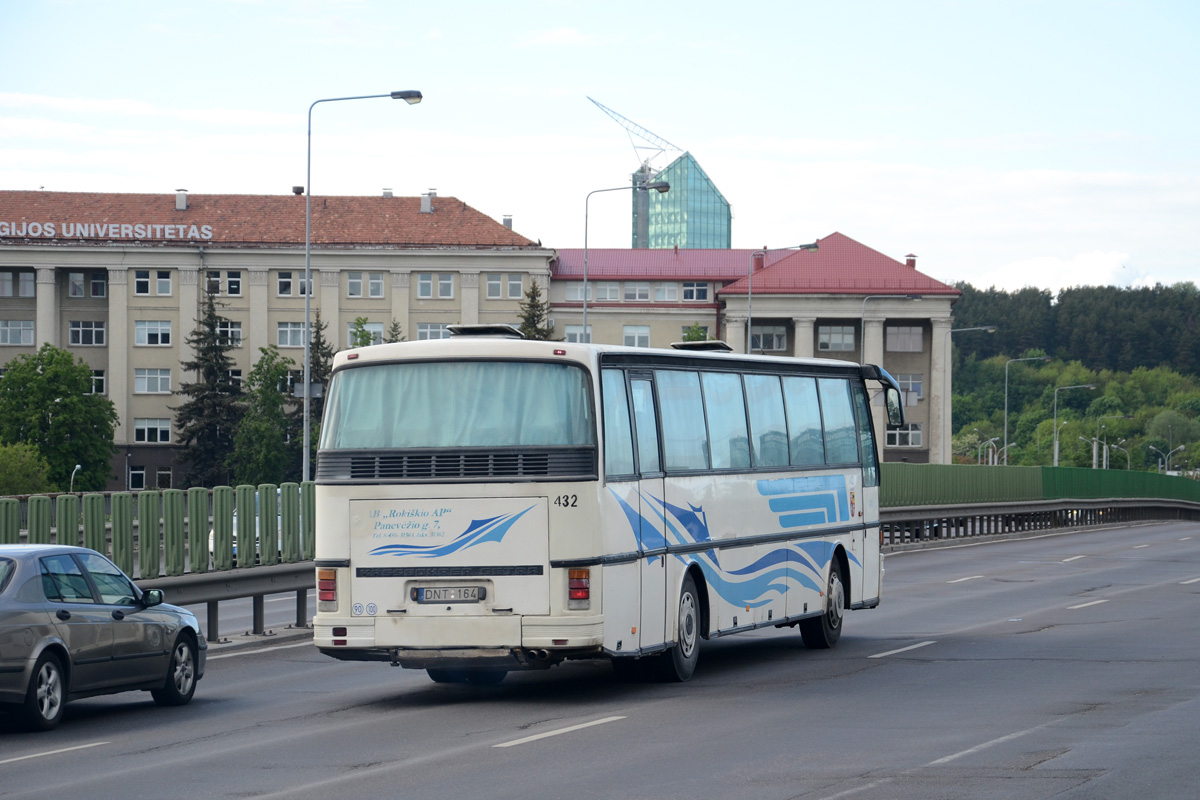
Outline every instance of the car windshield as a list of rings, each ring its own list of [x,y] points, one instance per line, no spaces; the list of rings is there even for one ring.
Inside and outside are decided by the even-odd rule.
[[[2,593],[6,587],[11,575],[15,570],[15,563],[10,559],[0,558],[0,593]]]

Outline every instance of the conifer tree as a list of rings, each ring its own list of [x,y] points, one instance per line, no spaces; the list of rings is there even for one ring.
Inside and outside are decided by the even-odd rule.
[[[520,306],[520,331],[527,339],[544,340],[553,340],[553,323],[548,318],[550,307],[548,302],[544,300],[537,280],[533,279],[523,301]]]
[[[189,399],[174,409],[181,448],[176,461],[189,465],[185,481],[188,485],[211,487],[230,483],[230,462],[236,431],[241,418],[241,409],[238,403],[241,390],[230,374],[235,364],[229,353],[236,344],[220,331],[220,324],[228,320],[218,314],[213,296],[209,292],[204,301],[200,318],[196,320],[196,327],[186,340],[194,355],[192,360],[181,363],[184,373],[193,373],[195,380],[181,383],[178,394]]]

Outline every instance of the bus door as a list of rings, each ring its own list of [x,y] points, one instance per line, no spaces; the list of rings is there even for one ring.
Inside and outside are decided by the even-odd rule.
[[[665,525],[661,516],[661,501],[664,497],[664,475],[662,470],[653,375],[648,372],[632,372],[629,376],[638,464],[641,529],[639,533],[639,550],[646,554],[640,560],[641,597],[640,640],[643,647],[650,647],[666,642],[666,587],[667,563]]]
[[[861,495],[857,511],[858,521],[866,525],[863,534],[861,559],[863,567],[861,593],[851,590],[855,601],[869,602],[878,599],[881,593],[881,567],[879,521],[879,470],[874,432],[865,387],[857,383],[853,388],[854,406],[859,437],[862,471],[860,491]]]

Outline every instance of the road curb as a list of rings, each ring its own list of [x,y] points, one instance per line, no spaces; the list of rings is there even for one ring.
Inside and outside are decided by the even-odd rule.
[[[293,626],[277,629],[269,629],[263,634],[255,634],[247,632],[226,637],[217,642],[208,642],[208,654],[235,652],[242,650],[267,647],[274,645],[295,643],[307,640],[311,642],[314,630],[310,627],[300,628]]]

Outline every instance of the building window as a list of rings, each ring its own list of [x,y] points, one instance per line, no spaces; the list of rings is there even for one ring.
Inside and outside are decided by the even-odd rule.
[[[90,274],[89,286],[90,288],[90,296],[93,298],[102,298],[106,297],[106,290],[107,274],[104,272],[94,272]]]
[[[621,285],[617,282],[599,282],[594,285],[595,300],[601,301],[618,302],[621,297]]]
[[[135,368],[135,393],[156,394],[171,394],[171,370],[167,368]]]
[[[230,369],[228,372],[230,383],[237,387],[241,387],[243,378],[241,369]]]
[[[14,290],[14,277],[15,273],[7,272],[2,272],[0,275],[0,297],[12,297]]]
[[[449,325],[444,323],[418,323],[418,341],[424,340],[441,339],[449,338],[450,334],[449,329]]]
[[[851,326],[818,326],[818,351],[855,351],[855,328]]]
[[[360,272],[349,272],[347,275],[347,296],[353,298],[361,298],[363,295],[363,274]]]
[[[218,295],[223,293],[232,296],[241,296],[241,275],[241,271],[228,271],[224,273],[224,286],[222,286],[222,272],[217,270],[207,272],[207,290],[209,294]]]
[[[624,301],[649,301],[650,297],[650,284],[647,282],[626,282],[624,285]]]
[[[751,326],[750,352],[777,352],[786,350],[786,328],[782,326]]]
[[[168,489],[172,488],[172,468],[168,466],[160,466],[156,468],[156,488],[160,489]]]
[[[923,446],[922,423],[909,423],[894,429],[888,429],[886,435],[886,446],[891,447],[902,447],[919,448]]]
[[[106,383],[105,370],[93,370],[92,375],[92,394],[106,395]]]
[[[888,352],[923,352],[923,332],[921,327],[899,326],[892,326],[886,328],[886,348]]]
[[[648,348],[650,345],[650,337],[649,326],[635,325],[627,325],[623,327],[623,342],[625,346],[638,347],[644,347]]]
[[[572,343],[587,343],[591,341],[591,325],[587,325],[587,334],[585,338],[582,325],[565,325],[565,341]]]
[[[895,377],[904,396],[905,406],[915,406],[919,400],[923,398],[923,374],[913,374],[897,373]]]
[[[24,321],[0,320],[0,345],[34,345],[34,321]]]
[[[81,298],[85,296],[84,291],[84,273],[68,273],[68,297],[75,298]]]
[[[243,342],[242,335],[242,323],[238,321],[223,320],[218,322],[217,329],[218,337],[223,341],[234,347],[241,347]]]
[[[293,292],[292,272],[288,271],[280,271],[277,276],[277,296],[291,296]]]
[[[150,270],[134,270],[134,295],[150,295]]]
[[[375,322],[368,322],[364,324],[363,329],[371,335],[370,345],[382,344],[383,340],[383,323]],[[347,331],[346,342],[351,346],[357,346],[353,344],[353,335],[355,327],[355,323],[347,323]]]
[[[170,296],[172,293],[172,279],[170,270],[158,270],[156,273],[156,291],[159,296]]]
[[[384,273],[374,272],[368,274],[368,296],[372,298],[384,298]]]
[[[583,300],[583,282],[573,282],[568,283],[566,287],[566,300],[569,301],[579,302]],[[592,298],[592,292],[588,291],[588,298],[589,302]],[[590,284],[588,289],[591,289]]]
[[[521,299],[523,296],[523,278],[521,274],[507,274],[507,295],[509,299]]]
[[[171,321],[135,321],[135,345],[146,346],[169,346],[171,342]]]
[[[135,442],[146,443],[170,443],[170,419],[164,418],[135,418],[134,430],[135,436]]]
[[[503,276],[499,274],[488,274],[486,277],[486,299],[500,299],[502,296]]]
[[[14,284],[19,297],[35,297],[35,273],[29,272],[1,272],[0,277],[0,297],[14,297]]]
[[[674,283],[664,282],[657,282],[654,288],[655,300],[661,302],[678,301],[678,285]]]
[[[433,273],[418,273],[418,298],[428,299],[433,297]]]
[[[698,282],[683,282],[683,300],[700,302],[709,300],[709,287],[708,283]]]
[[[71,321],[69,331],[69,344],[76,346],[105,346],[105,321]]]
[[[454,296],[454,285],[453,281],[454,273],[438,273],[438,297],[441,299],[452,299]]]
[[[279,322],[277,325],[277,345],[280,347],[304,347],[304,335],[305,323],[301,322]]]
[[[131,491],[136,490],[143,490],[146,488],[145,479],[145,466],[131,466],[129,469],[129,488]]]

